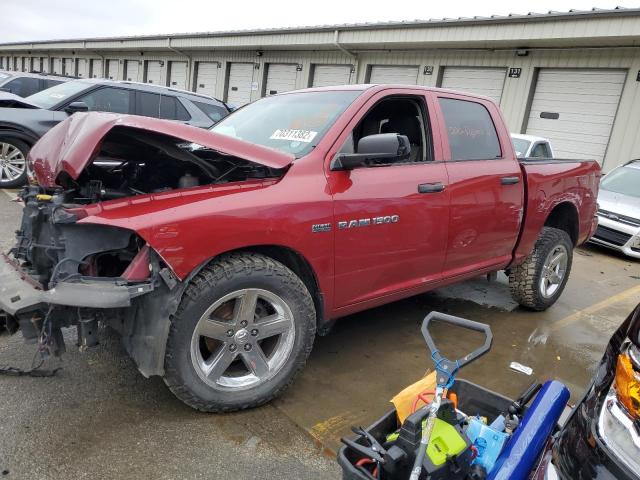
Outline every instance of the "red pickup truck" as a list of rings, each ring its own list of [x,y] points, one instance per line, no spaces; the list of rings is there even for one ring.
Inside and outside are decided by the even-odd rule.
[[[56,353],[65,350],[60,328],[77,325],[79,346],[95,345],[99,321],[120,331],[125,347],[145,376],[160,375],[180,400],[203,411],[227,411],[259,405],[282,393],[305,364],[317,333],[325,333],[335,318],[502,269],[508,273],[513,296],[523,307],[541,311],[556,302],[570,273],[573,247],[586,241],[594,231],[599,168],[595,161],[517,160],[499,108],[488,99],[450,91],[418,87],[360,85],[304,90],[268,97],[242,108],[207,131],[156,119],[99,113],[76,114],[47,133],[30,152],[35,181],[20,194],[26,208],[15,246],[0,264],[0,307],[9,325]]]

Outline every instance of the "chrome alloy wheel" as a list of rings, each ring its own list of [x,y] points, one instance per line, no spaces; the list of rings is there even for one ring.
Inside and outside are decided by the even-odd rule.
[[[269,291],[254,288],[235,291],[226,295],[217,301],[206,310],[196,325],[191,342],[191,359],[196,372],[205,383],[216,390],[235,390],[251,388],[268,381],[278,373],[287,361],[293,349],[295,334],[294,318],[291,310],[282,298]]]
[[[548,298],[552,297],[561,286],[567,270],[568,258],[568,253],[566,249],[563,245],[556,245],[547,256],[543,266],[540,281],[540,291],[543,297]]]
[[[4,142],[0,142],[0,184],[3,182],[10,182],[19,178],[24,172],[26,165],[24,154],[15,146],[9,143]]]

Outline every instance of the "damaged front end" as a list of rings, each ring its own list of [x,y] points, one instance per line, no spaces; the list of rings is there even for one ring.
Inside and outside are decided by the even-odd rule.
[[[77,343],[82,349],[96,344],[99,322],[112,327],[122,334],[124,346],[145,376],[164,374],[164,354],[171,317],[175,312],[188,278],[178,276],[152,246],[151,234],[162,221],[168,199],[175,197],[173,190],[190,190],[189,199],[215,196],[214,185],[229,183],[240,189],[261,188],[277,181],[294,158],[281,153],[191,127],[161,120],[109,114],[90,113],[74,115],[48,132],[31,150],[30,161],[38,184],[25,187],[19,196],[24,204],[23,217],[14,247],[0,259],[0,316],[4,317],[9,331],[20,329],[27,341],[35,341],[46,333],[51,353],[59,356],[65,349],[61,328],[77,326]],[[117,222],[98,212],[111,212],[118,210]],[[127,221],[135,213],[138,223]]]
[[[17,234],[17,244],[0,261],[0,310],[4,312],[9,330],[14,331],[19,327],[28,342],[35,342],[46,329],[51,353],[58,356],[65,351],[61,328],[77,326],[77,345],[84,349],[98,343],[98,322],[114,327],[122,334],[125,346],[145,375],[158,374],[162,356],[161,346],[149,344],[149,338],[162,333],[168,326],[168,319],[176,303],[178,281],[150,247],[133,231],[111,226],[78,223],[78,217],[73,208],[64,204],[65,194],[62,190],[51,194],[43,194],[41,188],[32,185],[21,192],[20,197],[24,203],[23,219]],[[153,318],[153,322],[143,320],[142,311],[147,319]]]

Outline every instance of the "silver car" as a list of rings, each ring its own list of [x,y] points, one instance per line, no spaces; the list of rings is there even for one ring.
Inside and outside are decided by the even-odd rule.
[[[627,255],[636,258],[640,258],[640,159],[629,162],[611,171],[601,181],[598,202],[599,208],[597,213],[599,222],[597,229],[591,241],[604,246],[621,251]]]

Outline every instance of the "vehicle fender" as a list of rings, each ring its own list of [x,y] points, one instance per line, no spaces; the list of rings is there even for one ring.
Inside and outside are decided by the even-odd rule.
[[[20,126],[11,124],[6,122],[0,122],[0,136],[8,136],[19,139],[31,146],[38,140],[38,136],[33,132]]]

